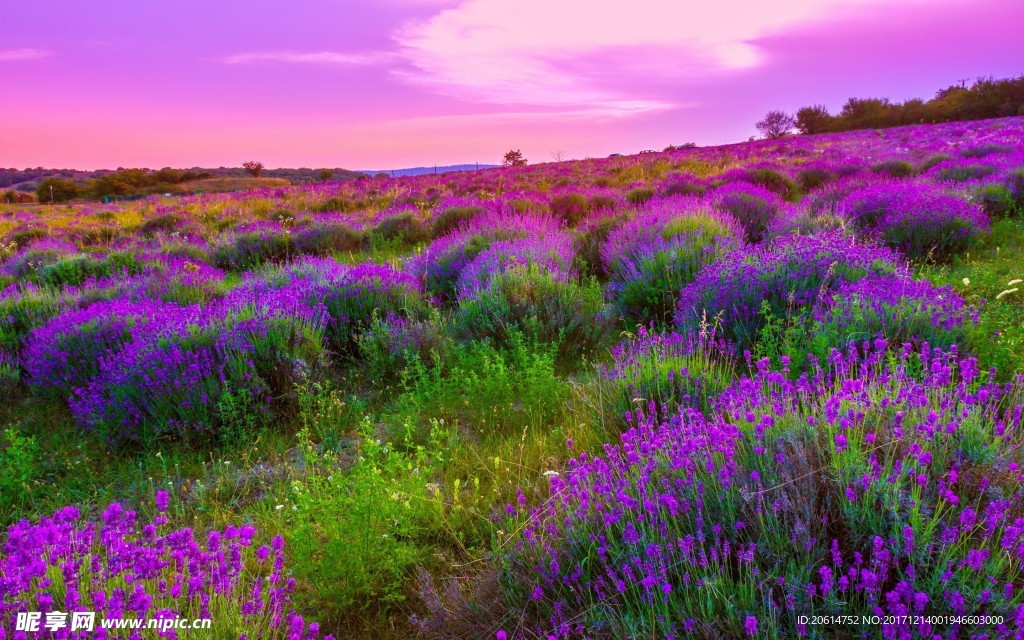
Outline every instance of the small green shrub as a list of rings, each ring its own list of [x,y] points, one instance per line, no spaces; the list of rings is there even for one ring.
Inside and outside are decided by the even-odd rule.
[[[431,237],[435,239],[449,233],[470,220],[483,211],[483,208],[478,206],[454,206],[446,209],[437,214],[434,218],[431,225]]]
[[[524,268],[516,268],[495,276],[488,287],[472,298],[460,300],[454,320],[456,334],[466,339],[489,340],[500,346],[507,345],[515,332],[523,332],[530,340],[557,345],[560,362],[570,366],[602,343],[610,328],[600,286],[594,279],[581,283],[561,281],[535,264]]]
[[[651,200],[655,196],[655,191],[653,188],[645,187],[636,187],[627,192],[626,196],[626,200],[630,203],[637,206],[642,205]]]

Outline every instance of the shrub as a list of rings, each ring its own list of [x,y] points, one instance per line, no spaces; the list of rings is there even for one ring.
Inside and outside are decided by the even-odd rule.
[[[924,343],[933,348],[945,349],[964,342],[967,322],[977,323],[977,312],[967,308],[964,300],[949,287],[936,287],[927,282],[891,276],[871,276],[858,281],[842,285],[814,310],[813,321],[809,334],[809,351],[823,362],[832,350],[845,348],[850,343],[872,343],[879,338],[896,347],[911,345],[919,349]]]
[[[495,242],[475,257],[460,274],[457,288],[461,299],[475,296],[481,289],[486,288],[494,277],[511,269],[528,265],[537,265],[551,274],[557,279],[567,281],[575,279],[576,275],[572,263],[573,255],[570,237],[563,232],[554,232],[543,236],[511,239]]]
[[[972,198],[991,219],[1001,219],[1017,217],[1021,211],[1008,187],[1002,184],[985,184],[976,189]]]
[[[435,313],[425,318],[408,318],[392,313],[375,316],[369,325],[357,339],[360,355],[371,375],[378,380],[392,380],[415,362],[430,363],[437,358],[442,358],[448,343],[439,314]]]
[[[236,271],[245,271],[269,262],[282,262],[294,255],[295,251],[292,236],[281,228],[280,224],[275,222],[266,222],[250,225],[245,228],[235,230],[231,238],[214,249],[213,256],[214,263],[219,268]]]
[[[703,322],[719,322],[719,335],[733,343],[741,351],[752,347],[756,342],[767,317],[782,318],[803,314],[837,286],[874,274],[907,273],[897,254],[888,249],[858,244],[854,239],[835,233],[824,233],[813,236],[792,236],[780,238],[768,245],[736,250],[718,262],[705,267],[693,282],[683,289],[679,301],[676,322],[679,331],[685,333],[699,328]]]
[[[436,239],[453,231],[465,224],[485,210],[480,200],[451,198],[438,204],[431,225],[431,238]]]
[[[698,196],[703,194],[707,188],[704,184],[689,176],[682,176],[676,175],[668,178],[661,186],[658,193],[658,197],[664,199],[679,196]]]
[[[581,273],[591,275],[602,281],[606,281],[609,275],[609,269],[602,256],[602,251],[611,233],[624,222],[624,217],[617,215],[606,215],[598,217],[591,218],[578,227],[573,238],[573,246],[576,269]]]
[[[394,243],[400,246],[412,246],[430,238],[430,229],[423,221],[417,211],[400,211],[399,212],[383,214],[382,218],[373,228],[369,235],[371,240],[378,240],[387,243]]]
[[[414,277],[386,266],[365,262],[342,272],[325,280],[326,289],[322,293],[322,301],[330,318],[327,329],[327,334],[330,344],[336,352],[345,355],[357,354],[357,341],[360,334],[369,327],[375,314],[392,314],[409,318],[417,318],[425,310],[425,302],[421,296],[419,284]]]
[[[306,255],[326,256],[335,253],[347,253],[359,251],[363,243],[363,237],[362,233],[343,223],[325,222],[310,225],[294,232],[292,237],[296,253]]]
[[[78,254],[78,248],[73,244],[65,241],[48,238],[44,238],[30,243],[3,262],[3,271],[14,278],[24,280],[32,280],[37,279],[39,270],[64,258]]]
[[[457,283],[462,270],[478,255],[496,241],[544,235],[558,230],[561,226],[549,217],[494,211],[490,211],[479,215],[457,230],[430,243],[421,254],[412,261],[411,268],[423,284],[425,290],[442,301],[454,300],[457,292]]]
[[[899,249],[912,260],[918,261],[930,259],[940,262],[947,262],[968,249],[978,235],[988,230],[989,220],[979,206],[957,196],[945,193],[933,188],[922,188],[918,190],[907,190],[899,193],[886,209],[885,215],[877,222],[880,236],[888,246]]]
[[[872,171],[878,174],[882,174],[891,178],[903,178],[911,176],[915,173],[915,168],[909,161],[893,159],[880,162],[872,166]]]
[[[823,167],[807,167],[800,170],[797,175],[797,181],[801,190],[807,192],[817,189],[826,184],[838,178],[838,176],[835,172]]]
[[[996,168],[991,166],[968,162],[958,161],[953,160],[943,163],[930,172],[931,176],[935,179],[943,181],[956,182],[962,182],[976,180],[983,178],[995,172]]]
[[[162,214],[147,220],[139,227],[138,232],[145,237],[152,237],[159,234],[169,234],[177,230],[184,221],[181,217],[173,214]]]
[[[591,203],[582,193],[569,193],[552,197],[549,205],[552,216],[556,219],[561,221],[568,226],[573,227],[577,226],[591,211]]]
[[[149,325],[165,314],[172,312],[162,304],[146,301],[113,300],[90,305],[82,309],[65,312],[29,332],[23,353],[29,384],[36,392],[46,396],[67,400],[75,389],[85,386],[99,371],[100,360],[114,356],[132,337],[136,325]]]
[[[645,416],[600,456],[580,456],[551,481],[551,497],[504,527],[522,532],[497,555],[507,620],[540,637],[600,636],[657,637],[687,633],[710,637],[796,637],[804,633],[799,616],[924,614],[937,608],[959,615],[999,615],[971,631],[1006,636],[1016,627],[1024,597],[1018,589],[1002,587],[1019,581],[1024,524],[1012,507],[1022,474],[1016,464],[1006,466],[1022,426],[1021,387],[986,384],[975,361],[932,350],[885,359],[883,346],[861,358],[835,354],[828,369],[793,383],[760,362],[756,374],[722,393],[710,418],[685,408],[668,420]],[[918,627],[911,618],[895,617],[883,624],[882,634],[910,638]],[[814,628],[826,635],[879,632],[877,626],[850,627],[827,622]],[[956,635],[957,624],[937,621],[927,633]]]
[[[76,390],[70,404],[76,422],[115,444],[137,443],[147,447],[162,438],[173,437],[187,440],[212,436],[234,439],[247,435],[273,418],[270,410],[293,392],[294,384],[321,365],[326,317],[323,306],[309,304],[306,290],[295,286],[263,291],[253,287],[240,287],[218,305],[195,307],[164,315],[163,326],[154,329],[135,324],[132,340],[113,356],[100,361],[99,372],[87,386]]]
[[[734,182],[721,186],[711,194],[716,207],[727,212],[737,219],[743,227],[746,238],[751,242],[760,242],[763,238],[767,227],[782,206],[782,200],[776,195],[767,189],[748,183]]]
[[[612,385],[603,403],[608,405],[620,431],[624,431],[634,414],[641,415],[652,412],[668,415],[676,413],[681,406],[693,407],[703,411],[709,409],[711,401],[734,380],[733,352],[730,346],[714,337],[713,333],[683,335],[675,333],[661,334],[641,326],[635,336],[631,335],[612,350],[613,364],[603,369],[602,377]]]
[[[488,286],[473,297],[460,299],[454,322],[457,335],[466,339],[489,340],[499,347],[507,346],[515,333],[522,333],[531,341],[557,345],[560,363],[570,366],[601,344],[609,330],[600,287],[595,280],[582,283],[561,280],[536,264],[509,270],[492,278]]]
[[[794,201],[800,197],[799,186],[789,176],[777,170],[769,168],[753,168],[744,172],[742,179],[746,181],[763,187],[777,194],[786,201]]]
[[[620,313],[635,324],[662,324],[671,320],[680,290],[695,278],[702,267],[717,260],[725,251],[742,241],[742,229],[731,216],[713,211],[692,198],[678,198],[665,201],[658,201],[611,233],[601,254],[610,271],[609,295]]]
[[[320,637],[317,624],[308,624],[291,608],[295,584],[284,564],[284,540],[277,536],[266,545],[258,544],[258,531],[250,525],[208,531],[204,536],[188,528],[173,530],[168,525],[166,492],[157,492],[157,517],[145,525],[137,513],[113,502],[102,512],[102,522],[86,522],[77,507],[67,506],[33,524],[25,520],[7,529],[0,561],[0,572],[6,577],[4,600],[0,610],[0,625],[13,629],[18,612],[59,610],[95,612],[97,638],[101,619],[186,619],[213,618],[221,637],[257,637],[280,640],[287,638],[314,640]],[[43,630],[42,637],[53,638],[64,636]]]
[[[626,200],[630,203],[637,206],[645,204],[653,198],[655,194],[654,189],[647,187],[636,187],[627,192],[626,196]]]
[[[0,350],[12,354],[20,353],[23,339],[32,329],[41,325],[60,313],[76,301],[77,295],[44,288],[38,288],[31,285],[11,287],[0,293]]]

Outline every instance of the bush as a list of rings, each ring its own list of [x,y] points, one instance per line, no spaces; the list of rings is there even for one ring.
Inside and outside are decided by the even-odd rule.
[[[362,233],[343,223],[326,222],[311,225],[295,231],[292,237],[296,254],[326,256],[336,253],[349,253],[359,251],[363,244],[363,237]]]
[[[570,193],[553,197],[550,201],[549,205],[552,216],[556,219],[561,221],[568,226],[573,227],[577,226],[591,211],[591,204],[583,194],[579,193]]]
[[[436,359],[443,358],[448,346],[448,339],[445,334],[446,328],[442,323],[439,314],[435,312],[424,319],[403,317],[394,313],[377,314],[357,340],[360,355],[371,375],[376,380],[393,380],[414,363],[431,363]]]
[[[977,323],[977,312],[966,307],[964,300],[949,287],[938,288],[925,281],[918,281],[890,276],[874,276],[838,287],[830,299],[824,301],[815,309],[809,335],[807,351],[824,362],[833,349],[842,349],[852,343],[872,343],[879,338],[896,347],[912,346],[919,350],[924,343],[933,348],[945,349],[965,342],[967,323]]]
[[[289,286],[268,291],[242,286],[217,306],[185,308],[175,314],[164,314],[162,327],[134,326],[132,339],[119,352],[100,361],[99,372],[88,385],[76,390],[70,404],[76,422],[114,444],[134,444],[149,446],[167,437],[191,440],[213,437],[234,441],[253,435],[254,430],[272,423],[273,409],[292,396],[295,383],[322,366],[324,356],[323,335],[327,322],[323,307],[310,304],[303,289]]]
[[[346,270],[326,280],[321,299],[330,317],[327,332],[329,343],[336,352],[343,355],[357,355],[358,336],[371,325],[375,313],[384,315],[391,314],[407,318],[418,318],[425,310],[426,304],[421,295],[419,285],[414,277],[387,266],[366,262]]]
[[[936,189],[923,188],[919,190],[907,190],[897,195],[887,208],[885,214],[878,222],[879,235],[888,246],[899,249],[912,260],[919,261],[930,259],[939,262],[946,262],[969,249],[978,235],[987,231],[989,226],[988,218],[978,205],[971,203],[960,197],[944,193]]]
[[[973,195],[973,199],[991,219],[1001,219],[1018,217],[1021,211],[1008,187],[1002,184],[986,184],[977,188]]]
[[[496,241],[540,236],[560,230],[560,224],[548,217],[494,211],[480,214],[464,226],[430,243],[422,254],[413,259],[411,268],[423,284],[426,291],[444,302],[453,300],[457,293],[457,283],[462,270],[478,255]]]
[[[616,215],[606,215],[600,217],[592,218],[577,228],[573,241],[573,248],[575,256],[575,265],[578,272],[596,277],[599,281],[606,281],[609,275],[609,269],[602,256],[602,251],[611,233],[623,223],[623,217]]]
[[[655,193],[654,189],[647,187],[636,187],[627,192],[626,196],[626,200],[630,203],[637,206],[643,205],[649,201],[654,197]]]
[[[157,514],[150,523],[115,502],[102,511],[102,522],[87,522],[77,507],[67,506],[34,523],[24,520],[5,531],[5,545],[0,561],[0,573],[6,576],[4,612],[0,612],[2,628],[14,628],[16,612],[49,610],[59,602],[63,610],[96,612],[96,631],[100,629],[99,620],[128,620],[193,619],[214,617],[219,637],[298,638],[316,640],[320,637],[317,625],[308,625],[290,606],[295,585],[284,563],[284,540],[278,536],[269,541],[269,545],[258,544],[258,531],[250,525],[208,531],[205,535],[188,528],[173,530],[168,525],[166,492],[157,492]],[[42,637],[57,637],[45,631]]]
[[[692,199],[679,198],[658,202],[611,233],[601,254],[610,271],[609,295],[619,312],[632,323],[644,325],[653,322],[660,325],[671,321],[680,290],[693,280],[702,267],[715,261],[727,250],[742,241],[742,229],[731,216],[713,211]]]
[[[576,279],[576,275],[573,265],[573,255],[570,237],[563,232],[555,232],[542,236],[512,239],[495,242],[475,257],[460,274],[457,288],[461,299],[475,296],[481,289],[486,288],[494,277],[515,268],[530,265],[536,265],[559,280],[568,281]]]
[[[799,185],[788,176],[775,169],[765,168],[754,168],[746,171],[743,176],[743,180],[763,187],[777,194],[786,201],[793,201],[798,200],[800,196]]]
[[[613,364],[602,371],[602,377],[611,384],[603,395],[602,408],[611,413],[613,423],[619,427],[619,431],[625,431],[634,416],[656,413],[667,416],[676,413],[680,407],[692,407],[706,412],[712,400],[734,380],[733,350],[724,341],[714,339],[713,333],[682,335],[675,333],[660,334],[641,326],[635,336],[631,335],[612,350]]]
[[[535,264],[509,270],[494,277],[489,284],[474,297],[461,299],[454,320],[456,334],[465,339],[488,340],[500,347],[508,347],[514,333],[522,333],[531,341],[557,345],[560,362],[570,367],[601,344],[609,330],[600,287],[595,280],[581,284],[563,281]]]
[[[585,636],[661,637],[688,631],[703,637],[797,637],[804,632],[799,616],[924,614],[937,608],[959,615],[1003,616],[971,630],[996,636],[1011,634],[1023,599],[1018,589],[994,587],[1016,583],[1023,531],[1018,515],[1007,508],[1017,495],[1020,469],[1007,465],[1022,424],[1021,387],[987,384],[975,361],[932,350],[885,359],[883,349],[860,358],[836,354],[827,369],[794,383],[759,362],[757,373],[722,393],[710,418],[685,408],[666,421],[650,415],[634,421],[632,429],[600,456],[579,456],[561,477],[552,478],[551,497],[504,526],[522,533],[497,554],[505,611],[515,612],[502,622],[541,635],[560,628]],[[878,626],[851,627],[826,623],[815,628],[825,636],[878,633]],[[918,626],[908,618],[893,618],[882,630],[890,637],[911,637]],[[928,633],[956,635],[957,625],[939,621]]]
[[[743,227],[746,238],[751,242],[759,242],[763,239],[766,229],[781,207],[783,201],[776,195],[767,189],[748,183],[734,182],[721,186],[711,194],[716,207],[727,212],[737,219]]]
[[[466,201],[460,204],[445,203],[451,205],[439,210],[434,216],[431,226],[431,238],[435,239],[445,235],[455,230],[483,212],[483,206],[473,201]]]
[[[173,312],[164,305],[148,301],[113,300],[90,305],[82,309],[63,313],[29,332],[23,353],[29,384],[36,393],[66,401],[75,389],[85,386],[99,371],[101,359],[113,357],[130,340],[137,325],[149,325],[165,314]]]
[[[432,231],[423,221],[418,212],[410,211],[399,211],[401,212],[386,214],[373,228],[369,235],[371,242],[375,240],[395,244],[399,246],[412,246],[429,239]]]
[[[250,225],[249,228],[236,230],[227,242],[216,247],[213,254],[214,263],[219,268],[236,271],[246,271],[269,262],[284,262],[296,253],[292,236],[281,228],[279,223],[266,222]]]
[[[739,351],[753,348],[767,318],[783,319],[804,314],[837,287],[873,274],[908,274],[898,255],[888,249],[858,244],[851,238],[835,233],[825,233],[814,236],[790,236],[777,239],[767,246],[758,246],[734,251],[722,260],[704,268],[693,282],[682,290],[675,322],[679,331],[685,333],[698,330],[703,323],[717,324],[720,336],[735,344]]]
[[[872,166],[872,171],[878,174],[882,174],[891,178],[903,178],[911,176],[915,173],[915,167],[908,161],[895,159],[879,162]]]
[[[807,192],[817,189],[826,184],[838,178],[838,176],[835,172],[823,167],[806,167],[798,172],[797,177],[797,181],[801,190]]]

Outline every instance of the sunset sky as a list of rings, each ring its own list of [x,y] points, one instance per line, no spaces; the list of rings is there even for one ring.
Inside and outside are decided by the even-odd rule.
[[[506,150],[518,147],[531,162],[625,153],[691,141],[704,145],[745,140],[764,111],[822,103],[835,112],[848,97],[930,98],[938,88],[978,77],[1024,74],[1024,3],[1019,0],[594,0],[321,0],[177,1],[53,0],[7,4],[3,10],[3,36],[0,40],[0,166],[78,168],[232,166],[253,158],[267,165],[375,169],[454,163],[498,163]]]

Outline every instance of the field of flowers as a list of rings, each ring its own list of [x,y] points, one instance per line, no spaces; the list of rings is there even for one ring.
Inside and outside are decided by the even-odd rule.
[[[0,528],[0,638],[101,638],[70,629],[14,632],[18,612],[90,611],[113,618],[212,618],[216,638],[951,638],[1024,638],[1024,117],[751,142],[730,146],[457,173],[91,205],[0,207]],[[188,637],[174,630],[131,637]]]

